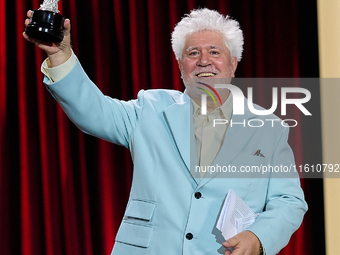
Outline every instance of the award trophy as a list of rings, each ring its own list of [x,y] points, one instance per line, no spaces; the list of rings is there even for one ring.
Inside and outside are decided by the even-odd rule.
[[[26,28],[25,33],[29,36],[35,39],[41,40],[47,42],[61,42],[64,36],[63,32],[64,18],[62,15],[58,14],[58,0],[44,0],[40,7],[42,7],[38,10],[34,10],[31,17],[30,22]]]

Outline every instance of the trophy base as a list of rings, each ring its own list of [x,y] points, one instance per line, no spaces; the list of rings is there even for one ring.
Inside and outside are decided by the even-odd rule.
[[[32,14],[30,22],[26,28],[25,33],[32,38],[47,42],[61,42],[64,36],[63,32],[64,18],[63,16],[57,13],[51,11],[43,10],[34,10]]]

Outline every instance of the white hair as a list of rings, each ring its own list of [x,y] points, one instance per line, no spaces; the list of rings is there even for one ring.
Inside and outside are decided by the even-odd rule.
[[[209,30],[219,32],[223,35],[224,39],[226,45],[229,50],[231,58],[236,57],[238,62],[242,59],[243,46],[244,42],[243,33],[237,21],[232,19],[228,15],[224,16],[216,11],[205,8],[203,9],[193,10],[188,14],[176,25],[172,34],[171,42],[174,53],[177,60],[182,60],[182,51],[186,41],[187,36],[200,31]]]

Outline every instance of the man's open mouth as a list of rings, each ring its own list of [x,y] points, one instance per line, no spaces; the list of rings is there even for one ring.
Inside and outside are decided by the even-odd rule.
[[[210,72],[203,72],[205,73],[200,73],[195,76],[200,77],[212,77],[218,74]]]

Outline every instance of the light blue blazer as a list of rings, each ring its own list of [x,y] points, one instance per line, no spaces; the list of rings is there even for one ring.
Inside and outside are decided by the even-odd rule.
[[[208,174],[201,180],[192,176],[190,166],[197,164],[197,155],[190,153],[190,145],[193,145],[194,135],[191,128],[192,118],[190,98],[186,93],[170,90],[156,90],[140,91],[136,100],[122,101],[104,96],[101,91],[89,80],[78,61],[72,71],[60,81],[51,84],[45,76],[45,85],[71,120],[84,132],[125,147],[130,150],[134,164],[132,185],[129,201],[117,235],[112,255],[194,255],[223,254],[225,250],[221,245],[224,240],[220,232],[215,226],[223,203],[229,189],[234,190],[248,205],[256,213],[262,213],[248,229],[257,235],[264,247],[267,255],[274,255],[287,244],[292,234],[300,225],[307,207],[298,178],[219,178],[226,176],[219,174]],[[282,165],[294,164],[294,156],[287,142],[288,130],[280,125],[248,129],[238,125],[228,128],[223,146],[212,165],[226,165],[231,164],[237,167],[244,165],[259,165],[263,164]],[[245,116],[232,116],[234,122],[264,117],[254,115],[246,110]],[[265,157],[253,156],[259,148]]]

